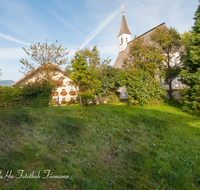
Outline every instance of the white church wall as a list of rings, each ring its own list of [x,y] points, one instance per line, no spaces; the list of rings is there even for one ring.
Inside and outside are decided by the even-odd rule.
[[[128,99],[128,95],[126,91],[126,87],[119,87],[118,92],[120,92],[120,99]]]
[[[121,52],[125,50],[127,46],[127,43],[131,41],[131,35],[129,34],[122,34],[122,35],[118,37],[118,48],[119,52]]]

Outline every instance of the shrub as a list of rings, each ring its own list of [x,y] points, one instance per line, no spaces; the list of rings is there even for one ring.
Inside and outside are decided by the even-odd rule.
[[[136,104],[145,105],[154,104],[156,101],[161,100],[166,93],[164,89],[164,87],[162,87],[159,81],[156,80],[158,79],[153,78],[147,73],[139,69],[132,69],[128,70],[127,71],[125,75],[125,82],[128,95],[129,99],[128,104],[131,105],[138,105]]]
[[[17,103],[22,105],[23,104],[38,106],[41,106],[41,103],[47,105],[49,104],[48,100],[51,99],[51,95],[53,87],[54,86],[50,85],[47,81],[41,81],[43,82],[38,82],[25,84],[21,87],[23,88],[17,87],[3,87],[1,88],[3,95],[2,93],[1,99],[1,103]],[[43,100],[47,100],[45,101],[43,103]]]

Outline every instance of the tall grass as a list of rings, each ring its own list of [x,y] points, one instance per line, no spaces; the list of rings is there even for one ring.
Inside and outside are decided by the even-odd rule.
[[[34,171],[37,173],[41,171],[41,178],[37,179],[14,179],[8,178],[0,179],[0,185],[1,189],[90,189],[186,189],[200,189],[200,118],[188,114],[180,111],[179,104],[173,104],[169,105],[144,107],[128,107],[124,104],[118,105],[112,105],[90,106],[82,108],[74,106],[55,108],[57,107],[43,108],[25,108],[5,110],[0,110],[0,169],[5,176],[5,171],[12,170],[14,176],[19,176],[18,170],[23,169],[28,174]],[[52,171],[52,175],[68,175],[69,179],[41,179],[47,175],[43,172],[48,169]]]

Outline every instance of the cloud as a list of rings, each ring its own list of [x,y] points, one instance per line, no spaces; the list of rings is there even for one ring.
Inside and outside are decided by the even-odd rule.
[[[84,43],[78,48],[81,49],[89,43],[102,29],[116,16],[121,10],[119,7],[110,15],[100,24],[88,35],[84,41]]]
[[[1,59],[18,59],[18,60],[23,57],[26,57],[27,55],[22,48],[0,48],[0,53],[1,51],[0,58]]]
[[[12,41],[25,45],[30,46],[30,44],[19,40],[15,38],[14,38],[11,36],[1,33],[0,32],[0,37],[4,38],[8,40]]]

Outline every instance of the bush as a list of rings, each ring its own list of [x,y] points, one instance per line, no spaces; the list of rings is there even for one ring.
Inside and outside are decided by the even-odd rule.
[[[145,106],[144,105],[154,104],[158,101],[161,100],[166,93],[164,89],[164,87],[162,87],[159,81],[156,80],[158,79],[153,78],[147,73],[139,69],[135,69],[131,70],[132,69],[128,70],[127,71],[125,75],[125,80],[126,88],[128,95],[129,98],[128,103],[130,105],[137,105],[137,104]]]
[[[20,88],[16,87],[13,88],[5,86],[2,86],[1,89],[2,94],[1,95],[1,100],[4,102],[10,103],[11,102],[14,100],[16,100],[20,98],[21,92]]]
[[[51,95],[53,87],[54,86],[50,85],[47,81],[41,81],[43,82],[38,82],[25,84],[21,87],[23,88],[17,87],[2,87],[1,89],[2,93],[0,102],[1,104],[4,103],[8,104],[13,103],[13,106],[16,102],[19,105],[23,105],[25,104],[35,106],[48,105],[48,100],[52,98]]]

